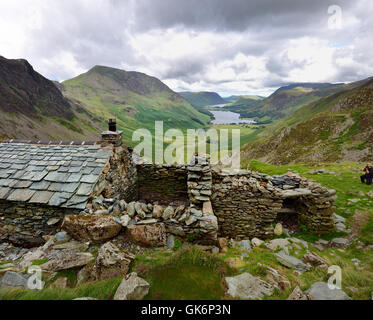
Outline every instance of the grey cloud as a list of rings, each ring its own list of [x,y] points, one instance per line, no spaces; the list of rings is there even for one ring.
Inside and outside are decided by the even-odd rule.
[[[330,3],[324,0],[168,0],[142,0],[78,1],[66,0],[64,1],[51,1],[37,9],[44,21],[41,29],[24,30],[28,40],[25,46],[23,57],[28,59],[48,77],[61,80],[78,75],[69,69],[46,62],[58,58],[61,53],[66,52],[72,55],[81,69],[86,70],[98,64],[134,70],[145,69],[155,76],[163,80],[179,80],[185,83],[183,89],[188,90],[194,84],[200,84],[202,89],[227,90],[229,84],[238,81],[247,82],[247,89],[271,88],[287,84],[285,80],[294,69],[301,69],[309,63],[306,59],[294,62],[285,53],[290,40],[311,37],[329,42],[346,44],[346,48],[341,48],[336,55],[333,63],[338,70],[337,74],[331,76],[330,81],[353,81],[366,76],[373,66],[371,55],[373,48],[370,32],[373,27],[371,16],[373,7],[370,0],[334,0]],[[152,49],[147,52],[138,52],[132,44],[136,36],[157,29],[164,33],[170,28],[174,28],[179,32],[193,31],[197,33],[210,32],[217,36],[223,36],[229,40],[231,35],[240,35],[242,39],[222,47],[212,42],[209,54],[197,52],[172,60],[165,56],[162,61],[165,67],[155,69]],[[354,16],[360,20],[359,28],[339,31],[331,31],[327,29],[327,9],[330,4],[339,4],[347,16]],[[269,79],[256,79],[254,75],[247,75],[250,71],[250,65],[232,60],[238,53],[255,57],[265,57]],[[212,79],[207,76],[207,70],[223,62],[227,62],[235,74],[222,79]],[[338,59],[352,53],[354,63],[350,64],[337,63]],[[159,42],[168,41],[160,35]],[[348,48],[353,43],[354,49]],[[22,25],[23,21],[19,20],[18,24]],[[14,19],[19,19],[15,13]],[[14,45],[18,45],[15,38]]]

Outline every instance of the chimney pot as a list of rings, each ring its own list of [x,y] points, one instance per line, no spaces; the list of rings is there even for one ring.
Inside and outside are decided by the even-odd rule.
[[[109,127],[109,131],[104,132],[100,135],[102,136],[101,145],[102,147],[106,147],[111,145],[115,147],[118,147],[122,145],[122,131],[117,131],[116,123],[116,119],[109,119],[108,123]]]
[[[114,132],[118,131],[117,130],[116,121],[116,119],[109,119],[108,126],[109,124],[109,131]]]

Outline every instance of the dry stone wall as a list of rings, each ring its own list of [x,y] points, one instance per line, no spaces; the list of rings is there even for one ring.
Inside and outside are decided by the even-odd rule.
[[[27,204],[20,202],[15,202],[11,203],[2,200],[0,203],[0,242],[10,242],[16,245],[27,247],[32,247],[40,245],[44,243],[43,236],[53,234],[55,234],[63,219],[66,214],[78,214],[79,210],[61,208],[46,206]]]
[[[280,214],[289,210],[284,205],[287,201],[293,204],[291,209],[298,219],[299,224],[305,225],[309,231],[316,233],[329,233],[334,229],[332,216],[335,211],[334,201],[337,199],[335,190],[329,190],[314,182],[290,173],[283,176],[271,176],[244,171],[231,173],[214,171],[213,176],[213,189],[212,202],[214,210],[219,222],[219,234],[226,237],[239,238],[249,238],[256,237],[267,238],[272,236]]]

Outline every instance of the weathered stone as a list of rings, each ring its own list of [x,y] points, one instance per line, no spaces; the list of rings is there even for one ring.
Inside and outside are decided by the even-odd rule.
[[[288,300],[312,300],[312,296],[311,298],[310,295],[309,295],[305,293],[297,286],[287,299]]]
[[[161,218],[164,210],[162,206],[156,205],[154,205],[153,210],[153,214],[152,214],[154,218],[158,219]]]
[[[21,287],[22,288],[28,288],[27,284],[29,276],[20,273],[12,272],[8,271],[10,272],[6,272],[4,276],[0,279],[0,289],[15,288]]]
[[[251,241],[252,245],[254,248],[257,247],[262,246],[260,245],[264,244],[264,241],[261,240],[257,238],[253,238]]]
[[[306,292],[308,294],[314,299],[312,300],[352,300],[345,292],[339,289],[330,289],[327,283],[321,282],[317,282],[312,285]]]
[[[276,224],[276,225],[274,229],[274,234],[278,236],[281,236],[284,232],[284,231],[283,227],[281,223],[280,223]]]
[[[173,217],[175,213],[173,208],[169,206],[170,207],[167,207],[164,211],[162,216],[163,220],[167,221],[168,220],[172,218],[173,218]]]
[[[310,270],[310,267],[302,262],[300,259],[287,255],[284,251],[280,251],[282,252],[275,254],[276,259],[283,265],[289,268],[298,270],[298,271],[302,272],[306,272]]]
[[[265,296],[269,296],[273,295],[274,291],[273,286],[257,277],[255,277],[248,273],[244,273],[235,277],[229,277],[225,278],[226,283],[228,288],[227,294],[234,298],[249,299],[255,299],[262,300]]]
[[[135,243],[141,246],[148,247],[158,247],[166,245],[166,229],[164,223],[156,223],[158,224],[146,225],[132,225],[127,227],[126,232],[127,236]]]
[[[217,217],[215,216],[205,216],[201,218],[200,219],[200,226],[202,229],[211,230],[218,230],[218,224]]]
[[[65,217],[62,227],[62,229],[69,233],[72,237],[79,241],[83,241],[84,242],[88,241],[97,243],[104,242],[113,238],[118,235],[121,230],[121,226],[116,223],[111,216],[105,215],[101,215],[77,216],[69,215]]]
[[[25,268],[30,267],[35,260],[40,260],[45,257],[45,253],[41,250],[37,249],[39,250],[33,251],[31,251],[27,253],[23,256],[22,260],[19,265],[20,265],[21,268]]]
[[[129,223],[131,220],[130,216],[129,215],[125,215],[121,217],[120,220],[121,224],[123,227],[127,227]]]
[[[40,266],[42,270],[49,271],[59,271],[71,269],[84,266],[88,264],[93,259],[93,255],[89,253],[70,253],[72,254],[67,254],[64,256],[60,258],[53,259],[45,263]]]
[[[47,225],[50,226],[58,224],[61,220],[61,218],[52,218],[47,221]]]
[[[203,203],[203,208],[202,213],[203,211],[203,216],[213,216],[214,214],[213,208],[212,207],[212,203],[209,201],[207,201]]]
[[[167,238],[167,247],[171,249],[173,249],[175,245],[175,239],[174,235],[169,235]]]
[[[321,257],[316,254],[312,252],[308,252],[304,255],[303,260],[304,262],[309,263],[312,265],[318,266],[319,265],[328,265],[327,261]]]
[[[219,248],[219,249],[223,250],[228,247],[228,240],[225,238],[219,238],[218,237],[217,244]]]
[[[101,279],[105,279],[113,277],[126,275],[129,269],[130,264],[134,260],[135,256],[131,253],[125,250],[121,249],[116,245],[112,242],[108,242],[101,246],[98,252],[98,255],[92,269],[92,275],[96,280]]]
[[[125,277],[125,278],[120,285],[115,293],[114,300],[141,300],[148,294],[150,287],[149,283],[143,279],[137,276],[137,273],[132,273]]]
[[[84,243],[76,241],[73,240],[73,241],[57,244],[53,246],[53,250],[73,251],[84,251],[88,250],[89,246],[87,243]]]
[[[68,234],[67,232],[58,232],[55,236],[56,241],[59,243],[66,242],[70,240],[71,238]]]
[[[346,248],[350,245],[350,241],[348,239],[344,238],[335,238],[333,239],[332,239],[329,245],[333,248]]]
[[[136,213],[135,204],[135,202],[132,202],[128,204],[126,210],[127,210],[127,214],[131,217],[134,217]]]

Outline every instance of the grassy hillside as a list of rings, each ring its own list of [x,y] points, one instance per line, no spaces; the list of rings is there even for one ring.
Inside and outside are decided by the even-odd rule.
[[[212,105],[225,104],[226,102],[218,93],[212,92],[180,92],[179,94],[193,105],[193,106],[198,108],[207,106]]]
[[[369,79],[356,88],[337,93],[332,96],[324,98],[303,107],[285,119],[269,127],[261,134],[263,138],[259,141],[248,144],[243,150],[243,159],[261,159],[276,164],[284,164],[302,161],[307,162],[327,161],[334,162],[339,160],[360,161],[371,161],[373,153],[373,79]]]
[[[282,119],[296,111],[303,106],[304,106],[323,97],[326,97],[358,86],[361,83],[354,83],[345,85],[339,84],[314,84],[296,84],[280,88],[270,96],[263,100],[257,102],[250,100],[240,105],[235,104],[230,110],[240,113],[242,118],[248,118],[257,120],[258,122],[269,123]]]
[[[86,73],[62,83],[62,91],[65,96],[78,103],[101,120],[104,121],[110,118],[116,117],[119,129],[124,131],[124,142],[129,145],[133,145],[132,140],[132,132],[139,128],[144,128],[154,131],[154,121],[164,121],[165,130],[171,128],[185,129],[188,128],[199,128],[204,126],[209,122],[210,118],[206,115],[199,112],[180,96],[174,92],[159,80],[141,73],[135,72],[127,72],[122,70],[105,67],[97,66]]]
[[[97,140],[101,127],[96,118],[84,109],[65,98],[63,96],[54,83],[36,72],[30,64],[25,60],[20,59],[16,60],[10,60],[0,56],[0,139],[8,138],[19,139],[56,140]]]

